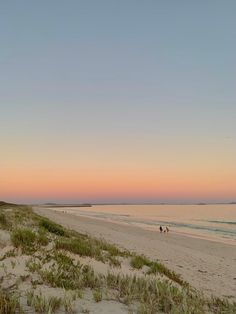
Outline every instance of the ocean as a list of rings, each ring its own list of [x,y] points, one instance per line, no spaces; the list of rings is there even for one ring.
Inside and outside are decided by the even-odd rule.
[[[180,234],[192,237],[196,237],[209,240],[233,244],[236,245],[236,204],[217,204],[215,205],[94,205],[91,207],[67,207],[53,208],[54,210],[63,211],[77,215],[94,218],[116,223],[129,225],[150,230],[159,231],[159,226],[168,227],[172,233]]]

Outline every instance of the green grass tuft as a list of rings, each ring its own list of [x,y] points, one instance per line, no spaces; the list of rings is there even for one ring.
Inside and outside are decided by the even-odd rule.
[[[41,228],[40,228],[38,232],[37,241],[39,244],[40,245],[44,246],[48,245],[49,241],[49,240],[46,234],[45,229]]]
[[[59,239],[56,243],[56,249],[61,249],[66,250],[79,255],[82,256],[96,257],[101,256],[101,250],[99,250],[96,246],[92,246],[92,244],[87,240],[76,238],[78,239]]]
[[[0,313],[3,314],[11,314],[20,313],[21,311],[20,306],[18,300],[14,297],[12,297],[5,293],[0,290]]]
[[[8,220],[5,213],[4,212],[0,212],[0,228],[8,230],[11,228],[11,224]]]
[[[7,220],[5,214],[2,212],[0,212],[0,224],[3,226],[7,225]]]
[[[40,293],[39,295],[36,295],[33,290],[27,292],[27,305],[33,307],[37,313],[48,314],[55,313],[60,307],[62,303],[62,302],[61,298],[55,297],[52,296],[47,298],[43,296],[41,292]]]
[[[49,232],[55,234],[59,236],[66,236],[66,233],[63,227],[62,226],[51,221],[48,219],[44,218],[39,221],[39,226],[45,229]]]
[[[99,289],[95,289],[93,292],[93,297],[96,303],[97,302],[101,302],[102,300],[102,291]]]
[[[24,228],[26,229],[16,229],[12,231],[11,235],[11,239],[14,246],[18,248],[19,247],[21,247],[24,253],[25,252],[34,251],[36,248],[34,246],[36,238],[36,234],[30,229]]]
[[[217,314],[231,314],[236,313],[236,302],[234,302],[230,303],[227,299],[222,299],[214,297],[212,297],[212,298],[208,304],[212,312],[212,313]]]
[[[150,268],[148,272],[146,273],[151,274],[157,274],[157,273],[165,275],[168,278],[182,286],[189,286],[189,284],[182,279],[181,276],[173,271],[169,270],[166,266],[161,263],[155,262],[151,262],[149,266],[150,266]]]
[[[151,263],[146,257],[142,256],[135,256],[131,258],[130,264],[133,268],[137,269],[141,269],[144,265],[149,266],[150,266]]]

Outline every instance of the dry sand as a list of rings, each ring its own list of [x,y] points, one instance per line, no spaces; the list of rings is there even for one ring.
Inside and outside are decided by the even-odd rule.
[[[102,220],[91,218],[87,218],[40,207],[34,207],[35,212],[43,216],[47,217],[60,224],[71,229],[94,236],[99,238],[103,238],[110,242],[137,253],[146,255],[149,258],[163,262],[166,266],[182,275],[183,279],[190,283],[194,287],[208,295],[211,295],[236,299],[236,246],[200,239],[170,233],[166,234],[146,230],[136,227],[107,222]]]

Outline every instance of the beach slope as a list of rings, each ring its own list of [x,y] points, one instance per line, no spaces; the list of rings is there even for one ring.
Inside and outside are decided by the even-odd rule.
[[[34,207],[35,212],[52,220],[68,228],[85,233],[95,237],[102,238],[121,247],[139,254],[143,254],[153,260],[157,260],[164,263],[167,267],[181,275],[191,285],[206,294],[236,300],[236,277],[235,273],[236,255],[236,251],[235,246],[181,235],[171,234],[159,234],[161,233],[141,229],[141,228],[113,223],[97,219],[78,216],[64,212],[60,212],[41,207]]]

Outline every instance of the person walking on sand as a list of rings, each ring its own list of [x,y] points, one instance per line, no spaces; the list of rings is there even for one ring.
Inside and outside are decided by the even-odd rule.
[[[164,232],[163,231],[163,230],[162,226],[159,227],[160,233]]]
[[[166,231],[168,234],[169,230],[169,229],[166,225]]]

